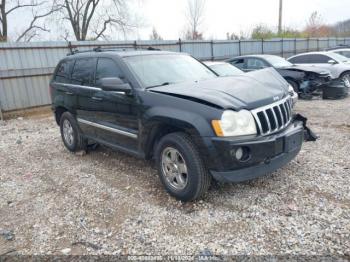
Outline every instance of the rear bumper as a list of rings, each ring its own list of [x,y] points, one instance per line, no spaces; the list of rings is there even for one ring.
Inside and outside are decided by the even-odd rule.
[[[272,172],[290,162],[300,151],[305,135],[303,124],[301,121],[294,121],[286,129],[279,133],[274,135],[249,139],[238,141],[222,138],[212,138],[212,145],[213,145],[211,154],[215,159],[215,165],[209,168],[210,172],[215,179],[221,182],[239,182],[256,178]],[[243,161],[238,160],[235,155],[235,153],[238,148],[245,148],[250,156]]]

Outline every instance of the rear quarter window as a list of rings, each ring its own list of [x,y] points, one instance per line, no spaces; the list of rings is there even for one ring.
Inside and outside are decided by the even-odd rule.
[[[59,63],[59,65],[57,67],[56,72],[54,77],[54,81],[61,83],[69,83],[70,81],[70,75],[72,67],[72,66],[74,62],[73,60],[69,60]]]
[[[96,59],[92,58],[79,58],[81,59],[77,59],[74,65],[71,77],[71,80],[72,84],[87,86],[92,85],[94,77],[94,72],[96,65]]]

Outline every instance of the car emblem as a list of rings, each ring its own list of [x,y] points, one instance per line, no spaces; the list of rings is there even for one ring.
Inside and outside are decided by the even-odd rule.
[[[274,96],[273,99],[274,101],[278,101],[279,100],[279,96]]]

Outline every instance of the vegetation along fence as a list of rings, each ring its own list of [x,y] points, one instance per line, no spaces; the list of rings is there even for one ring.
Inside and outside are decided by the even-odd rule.
[[[58,61],[65,56],[72,50],[87,50],[100,46],[103,48],[124,48],[126,49],[145,48],[150,46],[164,50],[183,52],[188,53],[201,60],[221,60],[239,55],[254,54],[273,54],[288,57],[295,54],[304,52],[320,50],[342,44],[350,44],[350,38],[306,38],[302,39],[281,39],[259,40],[237,40],[203,41],[184,41],[180,40],[170,41],[163,40],[159,41],[111,41],[107,42],[97,41],[71,42],[56,42],[0,43],[0,117],[3,111],[9,111],[47,105],[51,103],[49,94],[48,83],[51,75]]]

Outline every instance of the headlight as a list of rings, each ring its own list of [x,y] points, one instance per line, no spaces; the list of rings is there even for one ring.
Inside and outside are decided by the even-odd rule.
[[[217,136],[223,137],[230,136],[234,136],[253,135],[257,133],[256,125],[253,116],[250,112],[246,110],[242,110],[237,112],[230,110],[226,110],[222,115],[220,120],[213,120],[212,123],[213,128]]]
[[[290,84],[288,87],[288,91],[291,96],[295,95],[294,94],[294,89]]]

